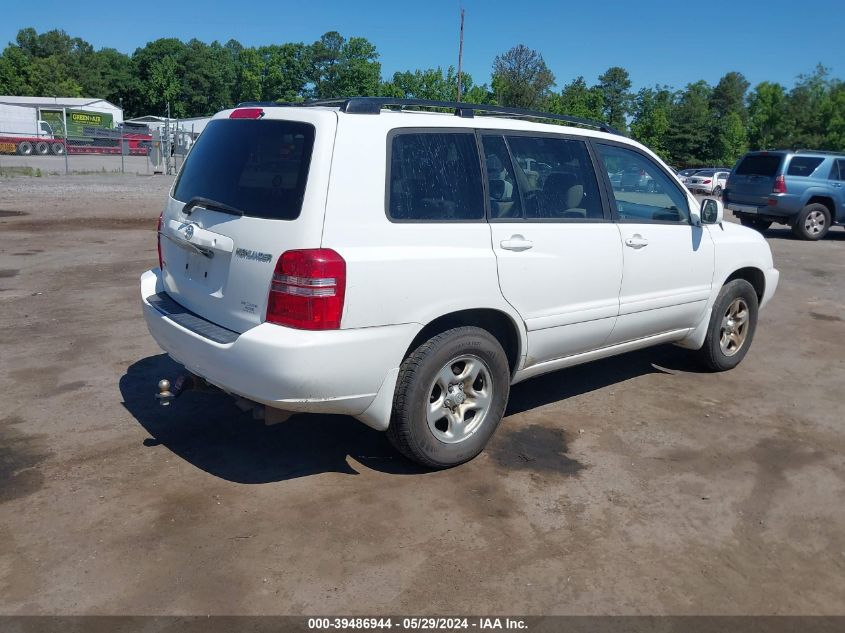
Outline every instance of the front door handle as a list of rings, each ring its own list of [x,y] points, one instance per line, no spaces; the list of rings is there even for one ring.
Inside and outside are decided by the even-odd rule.
[[[640,249],[648,245],[648,240],[644,238],[639,234],[635,234],[631,237],[625,241],[626,246],[636,249]]]
[[[499,242],[502,249],[518,252],[527,250],[533,247],[533,242],[524,238],[521,234],[514,234],[509,239]]]

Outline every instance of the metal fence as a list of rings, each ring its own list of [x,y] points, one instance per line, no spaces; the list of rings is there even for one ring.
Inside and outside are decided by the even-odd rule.
[[[85,173],[175,174],[181,166],[197,135],[192,129],[166,125],[161,129],[130,128],[124,127],[119,129],[85,128],[82,135],[64,135],[63,129],[55,133],[43,131],[36,133],[16,129],[0,123],[0,175],[5,170],[35,175]]]

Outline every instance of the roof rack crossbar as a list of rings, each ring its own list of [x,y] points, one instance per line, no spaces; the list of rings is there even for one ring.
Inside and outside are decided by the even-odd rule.
[[[239,103],[237,107],[274,107],[311,107],[315,106],[338,107],[340,111],[350,114],[379,114],[384,107],[396,106],[402,109],[408,107],[435,108],[453,110],[456,116],[472,118],[476,112],[502,115],[506,117],[529,118],[559,121],[595,129],[612,134],[619,135],[623,134],[611,126],[601,122],[574,116],[493,105],[477,104],[461,102],[383,97],[352,97],[314,100],[297,103],[253,102]]]

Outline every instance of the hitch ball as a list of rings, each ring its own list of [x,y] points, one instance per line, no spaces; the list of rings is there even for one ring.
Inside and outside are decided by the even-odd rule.
[[[171,386],[170,380],[163,379],[158,382],[159,393],[155,395],[161,406],[168,406],[175,396],[170,390]]]

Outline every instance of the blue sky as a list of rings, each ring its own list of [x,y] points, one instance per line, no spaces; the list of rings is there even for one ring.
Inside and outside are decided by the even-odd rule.
[[[464,67],[477,83],[488,83],[494,56],[521,42],[540,51],[557,79],[558,88],[580,74],[591,84],[609,66],[620,65],[629,70],[635,89],[662,83],[679,88],[701,78],[714,85],[726,71],[742,71],[753,85],[767,79],[791,86],[798,74],[811,71],[819,61],[832,69],[834,76],[845,77],[845,7],[842,0],[816,0],[813,4],[782,0],[749,0],[684,2],[659,0],[606,0],[569,3],[560,1],[498,2],[475,0],[424,0],[415,2],[289,1],[246,0],[219,2],[215,0],[176,0],[166,3],[131,3],[3,0],[0,42],[13,41],[18,29],[31,25],[40,32],[57,27],[91,42],[96,48],[111,47],[129,53],[156,37],[197,38],[204,41],[236,39],[246,46],[293,41],[313,42],[325,31],[336,30],[345,36],[364,36],[377,45],[384,77],[395,71],[457,64],[459,9],[466,9]]]

